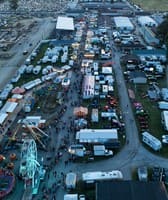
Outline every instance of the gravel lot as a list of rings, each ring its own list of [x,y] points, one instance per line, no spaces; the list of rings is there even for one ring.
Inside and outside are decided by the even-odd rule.
[[[63,7],[62,6],[66,5],[67,0],[56,0],[58,1],[52,0],[46,0],[48,1],[40,0],[19,0],[18,8],[17,10],[33,11],[50,10],[48,11],[55,10],[61,10],[59,9]],[[9,1],[5,1],[5,2],[0,4],[0,11],[6,11],[10,10],[10,8]]]
[[[37,22],[37,26],[34,27],[31,31],[32,32],[27,33],[25,37],[24,37],[10,49],[9,53],[15,53],[15,55],[9,59],[7,60],[0,60],[0,90],[8,83],[19,66],[23,63],[26,58],[27,57],[22,55],[23,51],[26,50],[30,53],[40,41],[43,38],[47,38],[51,33],[55,27],[55,23],[53,21],[52,23],[52,18],[47,18],[43,19],[38,19]],[[32,43],[32,46],[29,46],[30,43]],[[18,44],[21,43],[21,45]]]

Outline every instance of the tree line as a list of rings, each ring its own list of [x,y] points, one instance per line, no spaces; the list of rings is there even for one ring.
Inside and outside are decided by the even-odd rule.
[[[9,3],[11,9],[14,10],[16,10],[18,7],[19,0],[0,0],[0,3],[2,3],[6,1],[9,1],[10,5]]]

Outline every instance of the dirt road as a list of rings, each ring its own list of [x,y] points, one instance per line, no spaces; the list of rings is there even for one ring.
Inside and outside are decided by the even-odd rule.
[[[9,59],[3,60],[1,58],[0,63],[0,89],[4,89],[3,88],[10,80],[20,65],[23,64],[24,61],[28,55],[24,56],[23,53],[24,50],[27,50],[30,54],[35,47],[40,41],[41,40],[47,38],[55,28],[55,22],[53,22],[52,18],[44,18],[42,19],[37,19],[36,22],[37,20],[36,26],[33,27],[30,31],[31,32],[26,33],[24,37],[10,49],[9,53],[13,54],[14,52],[14,56]],[[29,45],[32,44],[31,46]]]

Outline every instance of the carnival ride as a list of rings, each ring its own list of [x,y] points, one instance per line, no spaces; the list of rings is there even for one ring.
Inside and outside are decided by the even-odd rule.
[[[38,169],[39,166],[40,168],[40,165],[37,160],[37,149],[35,141],[32,139],[24,139],[21,150],[21,159],[19,173],[21,177],[25,180],[25,185],[26,187],[28,183],[31,183],[34,188],[35,181],[34,183],[34,180],[35,174]]]
[[[23,122],[23,123],[25,126],[30,132],[34,140],[38,141],[38,142],[44,150],[45,148],[46,150],[46,147],[44,143],[43,143],[41,139],[42,137],[43,136],[48,137],[48,135],[46,133],[36,126],[34,126],[32,122],[29,121],[28,123],[25,119]],[[38,133],[36,132],[35,131],[35,130],[39,132]]]
[[[19,136],[20,137],[17,137],[17,133],[18,133],[21,127],[23,127],[28,130],[34,140],[37,141],[44,150],[46,149],[46,147],[42,140],[43,136],[48,137],[48,135],[42,130],[37,126],[33,124],[34,123],[29,120],[23,119],[22,121],[21,119],[17,127],[11,137],[8,138],[8,141],[5,147],[6,150],[9,149],[10,146],[13,146],[13,143],[23,143],[23,139]],[[22,133],[22,135],[27,135],[27,133]]]
[[[40,180],[44,178],[45,172],[41,163],[41,166],[40,164],[37,160],[37,148],[34,139],[24,139],[21,150],[21,159],[20,164],[19,175],[22,177],[25,182],[24,186],[25,190],[31,191],[31,194],[37,194],[40,182]],[[43,160],[42,161],[43,163]]]
[[[6,196],[13,190],[15,183],[15,177],[13,173],[9,170],[5,169],[0,169],[0,199],[4,198]]]

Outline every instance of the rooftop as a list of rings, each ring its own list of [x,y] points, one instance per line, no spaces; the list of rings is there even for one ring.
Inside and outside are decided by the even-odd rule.
[[[72,17],[68,17],[58,16],[56,27],[56,29],[63,30],[68,30],[73,31],[74,29],[74,22]]]
[[[117,200],[160,200],[160,199],[164,200],[168,200],[168,196],[164,183],[160,182],[149,182],[131,181],[107,181],[103,182],[98,182],[96,185],[96,200],[112,200],[110,199]]]

